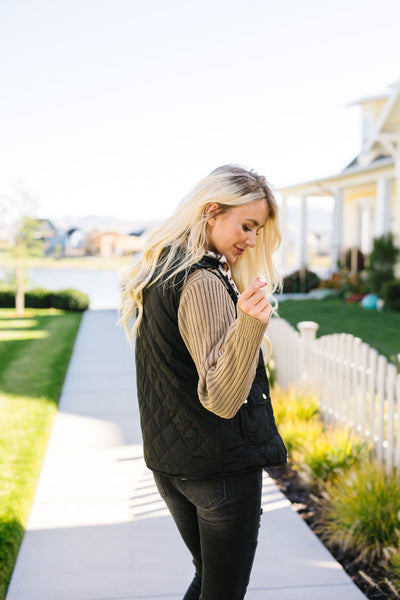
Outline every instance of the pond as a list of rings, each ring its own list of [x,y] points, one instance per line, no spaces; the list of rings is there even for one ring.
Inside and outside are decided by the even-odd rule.
[[[71,288],[79,290],[87,294],[90,299],[90,309],[96,309],[117,308],[120,303],[122,272],[117,270],[72,269],[64,268],[60,269],[40,268],[36,268],[27,270],[26,275],[29,283],[29,287],[42,287],[51,290],[57,290]]]

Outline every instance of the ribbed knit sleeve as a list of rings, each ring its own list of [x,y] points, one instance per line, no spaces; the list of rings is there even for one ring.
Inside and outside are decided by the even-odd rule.
[[[224,285],[216,275],[204,269],[199,269],[189,276],[182,291],[178,313],[178,323],[181,335],[194,361],[199,376],[198,391],[199,399],[205,408],[223,418],[232,418],[244,402],[250,390],[255,374],[260,346],[266,329],[267,324],[247,315],[238,309],[237,319],[234,305]]]

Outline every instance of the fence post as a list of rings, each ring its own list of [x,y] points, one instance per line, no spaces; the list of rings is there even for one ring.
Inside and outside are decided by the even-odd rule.
[[[313,375],[310,371],[312,346],[315,339],[319,324],[312,321],[303,321],[296,324],[300,332],[301,339],[300,350],[300,374],[302,387],[304,387],[306,392],[310,392],[310,385],[313,379]]]

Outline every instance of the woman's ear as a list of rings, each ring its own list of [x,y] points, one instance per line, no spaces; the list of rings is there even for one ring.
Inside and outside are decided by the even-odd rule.
[[[213,225],[215,224],[216,216],[219,211],[219,205],[216,203],[210,203],[206,205],[205,210],[205,216],[207,217],[208,223],[209,225]]]

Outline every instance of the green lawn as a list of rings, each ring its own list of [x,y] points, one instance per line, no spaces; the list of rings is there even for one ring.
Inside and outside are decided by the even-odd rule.
[[[28,516],[47,443],[77,331],[81,320],[81,314],[50,310],[27,310],[25,318],[17,318],[13,310],[1,309],[0,314],[0,591],[0,600],[4,600]]]
[[[317,336],[335,333],[350,333],[358,337],[392,361],[400,351],[400,312],[373,311],[365,309],[358,305],[345,303],[339,300],[286,300],[279,303],[279,315],[295,327],[298,322],[306,320],[316,321],[319,325]]]

